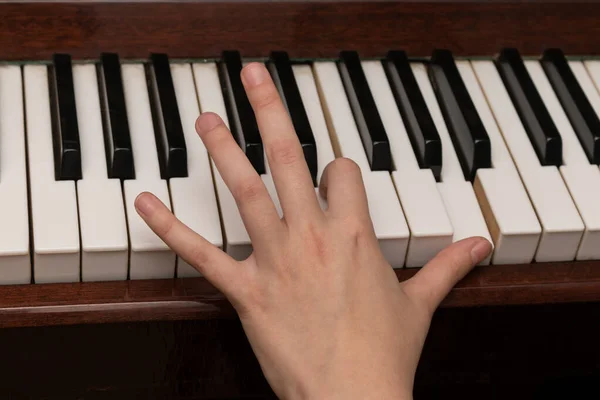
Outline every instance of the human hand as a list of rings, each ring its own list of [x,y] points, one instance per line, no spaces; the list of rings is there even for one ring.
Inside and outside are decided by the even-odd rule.
[[[407,399],[412,397],[413,380],[433,312],[454,285],[475,265],[486,258],[491,249],[490,243],[482,238],[465,239],[446,248],[409,280],[401,283],[380,251],[370,218],[360,170],[354,162],[340,157],[327,166],[319,188],[321,196],[327,200],[328,207],[324,212],[320,207],[302,151],[289,117],[266,68],[261,64],[252,63],[242,70],[242,80],[257,119],[275,185],[284,215],[281,220],[262,181],[220,118],[211,112],[198,117],[196,128],[221,175],[234,196],[253,245],[253,254],[244,261],[236,261],[184,225],[155,197],[148,193],[140,194],[135,204],[140,215],[158,236],[225,294],[237,311],[254,352],[268,381],[277,395],[287,399]]]

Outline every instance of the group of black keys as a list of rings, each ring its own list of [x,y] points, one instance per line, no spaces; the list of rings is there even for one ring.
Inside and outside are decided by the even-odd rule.
[[[474,181],[477,169],[492,167],[491,146],[488,135],[457,69],[452,53],[447,50],[435,50],[425,64],[466,180]],[[541,164],[558,166],[562,164],[562,144],[561,137],[529,75],[517,49],[506,48],[495,59],[495,63]],[[410,66],[410,60],[404,51],[390,51],[382,61],[387,63],[388,80],[420,167],[431,169],[436,179],[440,180],[442,166],[442,143]],[[187,176],[187,158],[186,145],[170,68],[170,62],[167,54],[151,54],[145,65],[161,174],[162,179]],[[97,68],[101,100],[108,174],[109,178],[136,179],[119,58],[115,53],[102,53]],[[49,73],[53,123],[53,136],[55,163],[55,179],[60,180],[82,179],[81,156],[75,100],[71,56],[57,53],[53,58]],[[388,136],[396,133],[385,130],[362,67],[359,55],[353,51],[343,51],[336,62],[346,70],[343,81],[357,125],[371,169],[393,171],[393,165]],[[549,49],[542,54],[541,63],[591,163],[600,165],[600,121],[570,68],[564,54],[558,49]],[[219,76],[233,135],[258,173],[265,173],[263,146],[256,120],[241,81],[242,57],[238,51],[224,51],[219,62]],[[278,51],[272,53],[266,62],[287,108],[315,185],[317,172],[317,150],[315,141],[287,53]],[[398,79],[392,79],[389,68],[396,70]]]

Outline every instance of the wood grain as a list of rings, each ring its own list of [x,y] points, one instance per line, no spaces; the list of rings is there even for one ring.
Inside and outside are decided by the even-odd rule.
[[[62,283],[0,286],[0,327],[63,325],[90,323],[231,318],[236,316],[235,310],[222,294],[202,277],[181,279],[142,280],[107,282]],[[471,307],[476,306],[566,303],[600,300],[600,262],[549,263],[477,267],[456,286],[443,302],[442,307]],[[410,279],[419,269],[398,269],[395,273],[400,281]]]
[[[460,56],[493,55],[506,46],[517,47],[523,54],[538,55],[547,47],[561,47],[567,55],[600,55],[600,25],[596,22],[600,11],[600,2],[585,2],[574,5],[565,2],[481,1],[452,1],[442,2],[402,1],[343,2],[337,1],[301,1],[247,2],[225,0],[193,2],[10,2],[0,3],[0,44],[2,60],[49,60],[53,52],[68,52],[75,58],[97,58],[102,51],[116,51],[124,58],[144,58],[152,51],[166,52],[173,58],[219,57],[224,49],[237,49],[246,57],[264,57],[274,50],[287,50],[291,57],[336,57],[341,50],[355,49],[364,57],[380,57],[392,49],[404,49],[412,56],[428,56],[435,47],[448,48]]]

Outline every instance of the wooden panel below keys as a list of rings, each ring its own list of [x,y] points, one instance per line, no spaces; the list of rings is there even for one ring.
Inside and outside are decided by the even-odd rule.
[[[28,285],[0,286],[0,327],[63,325],[116,322],[229,318],[235,317],[235,311],[227,299],[204,278],[141,280],[113,282],[86,282]],[[479,266],[463,279],[450,293],[442,304],[443,308],[501,305],[542,304],[600,301],[600,268],[597,261],[578,261],[574,262]],[[410,279],[419,269],[397,269],[396,273],[400,281]]]

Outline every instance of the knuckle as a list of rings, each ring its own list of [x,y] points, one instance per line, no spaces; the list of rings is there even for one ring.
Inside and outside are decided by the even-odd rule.
[[[165,238],[169,237],[175,225],[175,218],[174,218],[170,216],[165,216],[164,218],[163,216],[161,223],[157,225],[156,229],[156,233],[159,237],[164,238]]]
[[[293,140],[289,139],[275,140],[270,147],[270,159],[272,159],[274,163],[282,165],[290,165],[295,163],[299,161],[300,155],[296,145]]]
[[[365,219],[354,215],[346,218],[343,224],[343,230],[349,234],[352,238],[359,239],[364,238],[368,234],[369,228]]]
[[[260,198],[262,190],[261,189],[262,181],[260,181],[260,178],[253,178],[255,179],[250,179],[240,184],[235,191],[234,196],[239,202],[248,203],[257,201]]]
[[[262,84],[253,89],[254,93],[253,100],[254,106],[258,109],[265,109],[270,108],[278,104],[280,100],[279,94],[272,87]]]

